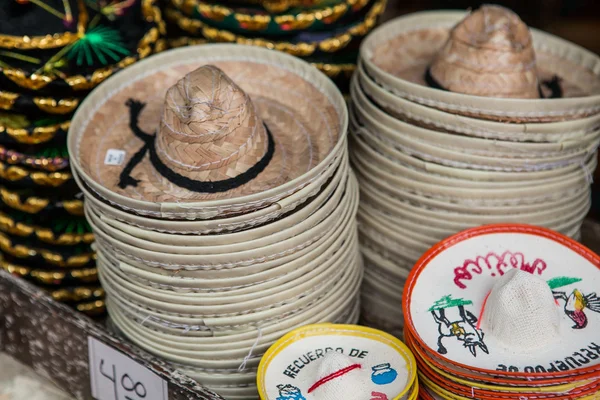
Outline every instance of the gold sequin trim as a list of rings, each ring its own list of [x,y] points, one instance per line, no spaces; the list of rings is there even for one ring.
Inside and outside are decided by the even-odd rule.
[[[77,305],[76,308],[79,311],[89,316],[95,316],[103,314],[106,312],[106,309],[104,300],[98,300],[93,302],[87,303],[82,303]]]
[[[6,110],[10,110],[13,108],[15,101],[19,98],[19,94],[9,92],[1,91],[0,92],[0,109]]]
[[[312,63],[311,64],[331,78],[334,78],[342,74],[350,78],[356,69],[356,65],[351,63],[345,64]],[[180,47],[198,45],[208,43],[205,39],[192,38],[188,37],[180,37],[175,39],[170,40],[169,44],[171,48],[176,48]]]
[[[36,185],[44,186],[57,187],[61,186],[72,179],[71,173],[65,172],[40,172],[42,171],[31,172],[22,167],[0,163],[0,178],[12,182],[20,181],[29,177]]]
[[[50,204],[50,200],[37,197],[28,197],[23,203],[18,193],[11,192],[5,188],[0,188],[0,198],[2,202],[11,208],[31,214],[37,214]],[[69,214],[77,216],[84,216],[83,203],[81,200],[69,200],[62,202],[62,206]]]
[[[37,249],[18,244],[13,245],[9,237],[1,233],[0,234],[0,250],[13,256],[19,258],[31,258],[40,256],[48,263],[55,266],[63,268],[74,268],[81,267],[96,259],[96,253],[87,253],[71,256],[66,259],[62,255],[52,251],[44,249]]]
[[[192,16],[195,8],[202,16],[208,19],[216,21],[221,21],[228,16],[233,14],[235,18],[244,29],[258,31],[267,29],[268,25],[273,21],[284,30],[299,30],[308,28],[318,21],[328,24],[334,23],[351,9],[357,12],[368,4],[370,0],[355,0],[351,6],[350,1],[345,1],[339,4],[325,7],[321,9],[307,11],[296,14],[280,15],[273,16],[269,15],[251,14],[236,12],[236,10],[218,5],[208,4],[200,0],[173,0],[173,4],[188,16]]]
[[[20,128],[12,128],[4,126],[0,126],[0,134],[5,133],[15,140],[20,143],[34,145],[44,143],[52,139],[56,134],[60,130],[67,132],[70,125],[70,121],[66,121],[58,124],[42,127],[37,127],[30,131],[28,129]]]
[[[94,298],[105,298],[105,290],[99,287],[96,288],[80,287],[70,289],[61,289],[55,290],[50,292],[51,297],[56,301],[63,302],[77,302]]]
[[[33,103],[42,111],[51,114],[66,114],[74,111],[79,104],[79,99],[63,99],[57,100],[53,98],[43,97],[33,97]],[[9,111],[12,110],[16,101],[20,96],[21,94],[3,91],[0,91],[0,109]]]
[[[167,19],[176,24],[185,31],[192,34],[197,34],[199,33],[211,42],[226,42],[258,46],[285,52],[292,55],[300,57],[310,56],[318,50],[329,53],[336,52],[347,46],[354,37],[364,36],[375,27],[378,18],[384,11],[387,0],[378,0],[369,11],[363,21],[346,32],[318,43],[300,43],[276,42],[265,39],[252,39],[237,35],[229,31],[212,28],[198,20],[192,19],[187,17],[177,10],[171,9],[166,10]]]
[[[25,223],[15,221],[10,215],[0,212],[0,230],[11,235],[25,237],[35,236],[39,240],[49,244],[70,246],[83,243],[86,244],[91,244],[94,240],[94,236],[92,232],[80,233],[68,233],[56,234],[51,229],[37,226],[29,225]]]
[[[92,283],[98,281],[98,275],[97,268],[90,268],[66,271],[52,271],[38,270],[27,267],[19,266],[3,260],[1,263],[2,268],[9,273],[22,277],[28,277],[40,283],[48,285],[57,285],[62,283],[66,279],[72,279],[84,283]]]
[[[71,32],[63,32],[65,33],[50,34],[43,36],[36,36],[32,37],[28,36],[22,36],[0,35],[0,47],[3,48],[24,50],[37,49],[43,50],[57,48],[66,46],[78,40],[79,37],[77,33]]]
[[[159,33],[163,35],[166,31],[164,21],[162,21],[160,10],[156,4],[158,0],[143,0],[142,5],[142,14],[147,21],[156,23],[157,27],[150,29],[138,43],[137,55],[125,58],[115,65],[103,68],[95,71],[90,78],[86,77],[82,75],[78,75],[66,78],[65,81],[73,90],[88,90],[93,88],[98,85],[113,73],[120,69],[148,56],[152,51],[151,45],[155,43],[159,37]],[[21,87],[32,90],[38,90],[44,87],[56,79],[56,76],[51,76],[40,74],[36,74],[26,75],[23,70],[11,68],[0,68],[0,72],[4,73],[5,76]]]
[[[6,48],[23,50],[40,49],[42,50],[63,47],[72,43],[79,39],[79,33],[83,32],[88,21],[88,13],[84,1],[78,0],[78,4],[79,12],[77,24],[77,32],[65,32],[52,34],[48,34],[43,36],[22,36],[0,35],[0,47]]]

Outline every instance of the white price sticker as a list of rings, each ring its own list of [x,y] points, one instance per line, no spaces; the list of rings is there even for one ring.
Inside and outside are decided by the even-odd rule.
[[[105,165],[120,165],[124,162],[125,158],[126,152],[122,150],[113,149],[109,149],[106,154],[104,162]]]
[[[166,381],[151,371],[114,348],[110,347],[90,336],[88,339],[89,361],[92,395],[95,400],[168,400],[168,385]]]

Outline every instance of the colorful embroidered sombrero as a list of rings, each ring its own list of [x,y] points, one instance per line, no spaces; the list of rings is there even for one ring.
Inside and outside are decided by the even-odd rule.
[[[341,50],[356,50],[364,37],[375,27],[387,4],[387,0],[375,0],[360,11],[352,21],[334,26],[329,30],[314,32],[305,32],[301,31],[289,37],[264,37],[260,35],[240,35],[224,29],[218,29],[199,20],[188,17],[178,9],[170,8],[165,9],[166,19],[189,35],[202,37],[211,42],[223,42],[257,46],[277,50],[300,57],[306,57],[316,55],[325,55],[337,52]]]
[[[137,64],[120,73],[89,96],[78,110],[73,120],[68,141],[71,163],[78,176],[100,196],[122,207],[132,208],[136,213],[169,218],[202,215],[212,217],[262,208],[296,192],[322,174],[334,172],[328,167],[339,159],[340,150],[345,144],[347,117],[343,100],[327,77],[293,57],[254,47],[223,45],[205,45],[169,51]]]
[[[217,28],[247,35],[279,35],[283,36],[303,31],[323,31],[335,24],[352,18],[354,14],[358,12],[368,4],[370,0],[328,0],[313,6],[303,6],[290,8],[281,13],[270,13],[260,7],[252,6],[240,6],[232,7],[225,4],[214,4],[201,0],[173,0],[172,4],[189,16],[209,24]]]
[[[425,12],[399,18],[378,28],[361,46],[361,57],[366,71],[377,83],[396,95],[424,105],[478,118],[522,122],[549,122],[586,117],[600,112],[600,58],[584,49],[548,34],[527,27],[513,12],[498,6],[484,6],[471,13],[448,11]]]
[[[261,399],[265,400],[288,399],[300,400],[323,399],[379,399],[384,400],[416,398],[416,367],[414,358],[406,346],[398,339],[384,332],[373,329],[351,325],[317,324],[304,326],[289,333],[274,343],[264,355],[258,369],[257,384]]]
[[[0,37],[0,47],[7,50],[0,52],[0,83],[6,95],[30,92],[41,98],[36,105],[57,111],[54,102],[46,100],[44,96],[52,96],[70,100],[68,104],[63,104],[60,108],[70,108],[77,100],[70,98],[76,94],[84,94],[113,73],[165,47],[161,37],[164,33],[164,26],[156,0],[140,0],[116,4],[106,4],[81,0],[52,0],[45,2],[43,7],[28,1],[9,1],[0,19],[0,23],[3,27],[3,33]],[[18,98],[13,96],[6,99],[15,102]]]
[[[543,380],[558,377],[575,377],[600,371],[600,350],[597,333],[600,326],[600,298],[597,294],[600,287],[600,257],[573,240],[547,229],[524,225],[490,225],[465,231],[440,242],[424,255],[415,266],[407,280],[403,298],[403,308],[408,332],[412,342],[428,355],[427,359],[437,360],[451,370],[463,375],[481,376],[488,374],[509,379]]]

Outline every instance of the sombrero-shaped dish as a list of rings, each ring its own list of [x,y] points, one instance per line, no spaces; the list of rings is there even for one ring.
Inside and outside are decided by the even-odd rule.
[[[258,369],[257,384],[261,400],[272,400],[284,398],[297,399],[415,399],[419,390],[416,384],[416,367],[413,355],[400,340],[384,332],[369,328],[350,325],[316,324],[302,327],[290,332],[272,345],[263,357]]]
[[[441,242],[426,253],[417,263],[408,278],[403,297],[403,310],[411,341],[429,356],[461,375],[479,379],[484,375],[492,379],[537,381],[596,373],[600,370],[600,348],[597,344],[597,329],[600,322],[600,299],[596,294],[600,284],[600,257],[571,239],[547,229],[524,225],[490,225],[465,231]],[[580,361],[572,362],[574,356]]]
[[[78,110],[69,133],[68,144],[73,170],[98,196],[134,213],[163,218],[211,218],[256,210],[270,205],[295,193],[323,174],[333,174],[330,166],[339,161],[347,127],[347,115],[343,98],[327,77],[294,57],[254,47],[223,45],[206,45],[174,50],[155,56],[120,73],[89,96]]]
[[[0,38],[0,46],[7,49],[0,57],[0,84],[4,90],[13,93],[33,93],[37,96],[58,96],[64,99],[70,98],[77,93],[84,94],[113,73],[165,47],[161,38],[165,31],[156,0],[135,0],[117,7],[81,0],[52,0],[44,3],[44,8],[35,2],[9,1],[0,21],[3,27],[3,34]]]
[[[591,116],[600,112],[600,58],[578,46],[538,30],[530,29],[511,11],[498,6],[485,6],[471,13],[452,11],[423,12],[399,18],[380,27],[367,38],[361,48],[361,58],[367,73],[380,85],[396,95],[424,105],[478,118],[517,122],[545,122],[567,120]]]
[[[291,8],[282,13],[272,14],[259,7],[247,6],[231,7],[225,4],[214,4],[200,0],[173,0],[172,4],[188,16],[204,22],[216,28],[223,29],[242,34],[278,35],[283,36],[303,31],[320,31],[328,29],[337,23],[341,23],[353,19],[354,15],[368,4],[370,0],[356,0],[352,6],[349,1],[328,1],[315,6],[303,6]]]

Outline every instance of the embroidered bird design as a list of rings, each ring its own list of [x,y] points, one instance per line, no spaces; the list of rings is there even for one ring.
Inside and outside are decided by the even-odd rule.
[[[600,313],[600,297],[597,296],[596,293],[592,293],[585,295],[575,288],[568,297],[565,292],[554,292],[554,297],[557,299],[561,299],[565,300],[564,313],[576,324],[571,328],[576,329],[582,329],[586,327],[588,323],[588,319],[585,311],[586,309],[590,311]]]

